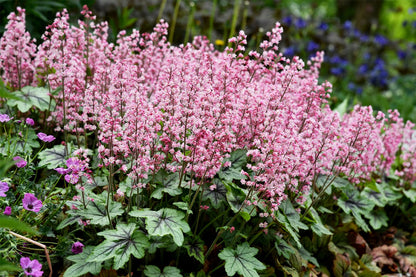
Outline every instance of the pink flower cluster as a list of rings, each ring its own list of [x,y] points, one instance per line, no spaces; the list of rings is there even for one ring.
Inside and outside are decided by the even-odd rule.
[[[3,72],[1,76],[5,83],[9,85],[14,90],[18,90],[25,86],[35,84],[35,67],[33,61],[36,54],[36,47],[35,40],[31,38],[29,33],[25,29],[25,9],[17,8],[17,14],[11,13],[8,17],[8,23],[5,28],[6,30],[0,40],[0,67]]]
[[[391,111],[387,117],[382,112],[375,116],[371,107],[356,106],[353,111],[342,116],[330,109],[327,100],[332,89],[329,83],[318,84],[319,69],[323,59],[323,53],[319,52],[307,63],[295,56],[291,61],[277,51],[283,30],[278,22],[267,35],[268,39],[262,42],[259,50],[245,54],[246,37],[243,31],[228,41],[233,45],[222,52],[218,51],[204,37],[196,37],[188,45],[172,46],[166,40],[168,24],[161,21],[150,34],[133,31],[131,35],[120,32],[116,45],[107,42],[107,23],[96,24],[90,11],[85,7],[83,13],[85,20],[79,22],[79,28],[68,24],[68,13],[64,10],[46,30],[41,44],[35,53],[27,34],[22,35],[22,59],[31,65],[25,67],[24,83],[31,83],[29,76],[35,75],[54,89],[62,87],[57,98],[57,107],[50,119],[58,123],[58,128],[77,133],[96,132],[99,142],[98,149],[103,165],[119,169],[135,179],[138,187],[150,172],[164,169],[173,172],[187,173],[199,180],[213,178],[223,165],[223,161],[236,149],[246,149],[250,161],[248,167],[254,174],[242,173],[248,177],[243,183],[257,192],[254,200],[265,201],[272,211],[291,193],[299,196],[298,202],[303,202],[318,174],[333,174],[346,177],[356,183],[375,177],[391,174],[391,167],[399,151],[404,164],[395,173],[403,177],[404,182],[413,182],[416,178],[416,140],[412,123],[404,124],[397,111]],[[19,10],[19,16],[12,14],[5,34],[0,43],[0,63],[5,73],[3,78],[13,85],[23,70],[5,62],[10,58],[21,57],[11,50],[18,39],[10,34],[21,32],[25,10]],[[66,169],[59,169],[68,182],[75,184],[84,168],[75,160],[68,160]]]

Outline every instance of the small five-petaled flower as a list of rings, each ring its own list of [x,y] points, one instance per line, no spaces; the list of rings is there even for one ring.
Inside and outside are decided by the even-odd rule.
[[[41,271],[42,265],[36,259],[32,260],[29,259],[31,258],[26,257],[22,257],[20,260],[20,264],[26,276],[34,276],[39,277],[43,275],[43,271]]]
[[[38,212],[39,212],[42,207],[43,206],[41,201],[36,198],[33,194],[29,193],[25,193],[23,200],[22,199],[23,204],[23,208],[29,211]]]

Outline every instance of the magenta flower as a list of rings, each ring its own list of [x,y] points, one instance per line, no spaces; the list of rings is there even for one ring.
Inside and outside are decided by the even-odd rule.
[[[38,138],[43,141],[46,142],[51,142],[56,139],[55,138],[55,137],[51,135],[47,135],[44,133],[41,132],[37,134]]]
[[[80,241],[79,243],[78,241],[74,243],[71,248],[71,252],[75,254],[78,254],[83,252],[83,248],[84,246]]]
[[[27,164],[27,163],[24,159],[19,156],[17,156],[12,159],[15,161],[16,161],[16,165],[18,168],[22,168],[26,166]]]
[[[25,193],[23,200],[22,199],[23,204],[23,208],[29,211],[38,212],[39,212],[42,207],[43,206],[41,201],[36,198],[33,194],[29,193]]]
[[[11,207],[10,206],[6,206],[5,210],[4,210],[3,214],[8,216],[11,215]]]
[[[67,182],[73,184],[77,184],[79,180],[79,176],[76,174],[71,173],[71,174],[64,175],[66,176],[64,177],[66,181]]]
[[[11,120],[13,118],[8,117],[10,116],[6,114],[0,114],[0,122],[7,122]]]
[[[56,168],[55,171],[56,171],[60,174],[62,175],[70,173],[71,171],[70,169],[60,168]]]
[[[0,182],[0,197],[6,197],[5,191],[6,193],[9,189],[9,187],[7,183],[5,182]]]
[[[29,259],[31,258],[26,257],[22,257],[20,260],[20,264],[26,276],[34,276],[39,277],[43,275],[43,271],[41,271],[42,266],[36,259],[32,260]]]
[[[35,122],[34,121],[32,118],[26,118],[26,124],[31,125],[29,126],[33,126]]]

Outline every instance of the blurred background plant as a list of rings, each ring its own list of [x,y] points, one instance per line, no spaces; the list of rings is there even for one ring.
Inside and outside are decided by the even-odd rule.
[[[51,24],[56,12],[67,8],[72,18],[76,18],[84,4],[88,5],[99,19],[109,21],[110,39],[114,41],[117,33],[122,30],[129,32],[135,27],[142,32],[150,32],[155,24],[163,17],[170,25],[170,41],[175,44],[186,43],[195,35],[206,35],[221,51],[227,44],[226,39],[242,28],[248,36],[249,46],[247,50],[256,49],[264,37],[264,30],[271,29],[276,21],[282,22],[285,32],[279,49],[288,57],[299,56],[306,60],[318,51],[325,51],[325,61],[321,70],[321,80],[329,80],[334,86],[331,103],[335,107],[347,98],[350,108],[355,104],[370,105],[382,111],[397,108],[405,119],[416,122],[416,99],[414,93],[416,82],[416,0],[377,0],[371,1],[349,0],[200,0],[136,0],[122,1],[100,0],[0,0],[1,34],[7,21],[7,15],[19,6],[23,7],[27,10],[28,31],[39,41],[46,25]]]

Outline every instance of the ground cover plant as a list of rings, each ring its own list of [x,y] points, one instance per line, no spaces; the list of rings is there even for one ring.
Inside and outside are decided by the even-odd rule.
[[[349,111],[344,104],[333,110],[328,105],[332,84],[318,81],[320,67],[324,59],[323,52],[317,52],[307,63],[297,57],[287,58],[278,51],[283,30],[278,22],[256,51],[246,51],[247,39],[243,31],[228,40],[230,46],[219,52],[205,37],[194,37],[191,43],[174,47],[168,41],[168,24],[162,20],[151,33],[119,32],[116,43],[107,42],[107,23],[97,22],[88,8],[83,7],[84,20],[75,25],[68,24],[69,15],[64,9],[47,29],[38,48],[25,29],[25,9],[9,15],[6,31],[0,40],[1,94],[1,135],[0,207],[4,215],[0,217],[2,254],[0,269],[28,276],[81,276],[85,274],[117,276],[270,276],[330,275],[377,276],[390,272],[415,275],[416,247],[404,232],[413,232],[415,227],[410,218],[415,218],[416,140],[412,122],[404,122],[397,111],[376,112],[369,106],[356,106]]]

